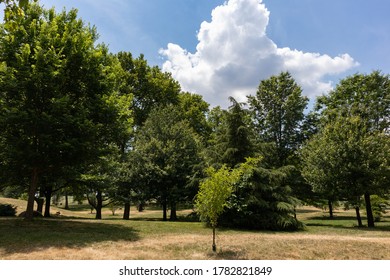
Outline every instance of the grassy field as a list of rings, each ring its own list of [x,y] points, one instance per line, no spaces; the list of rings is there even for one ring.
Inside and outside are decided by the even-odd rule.
[[[298,210],[298,218],[306,224],[306,230],[298,232],[265,232],[219,229],[217,236],[217,253],[211,252],[211,230],[201,223],[182,220],[177,222],[161,222],[161,211],[148,209],[141,213],[132,208],[132,218],[128,221],[121,220],[121,211],[117,210],[117,215],[113,216],[110,209],[105,209],[102,220],[95,220],[88,207],[75,205],[69,210],[52,207],[52,213],[61,212],[58,216],[48,219],[39,218],[29,223],[21,218],[10,218],[0,217],[0,259],[36,259],[41,260],[62,259],[82,260],[127,259],[254,259],[297,260],[367,259],[371,260],[382,259],[390,260],[390,215],[386,215],[383,221],[376,224],[376,229],[358,228],[353,211],[336,210],[334,220],[329,220],[324,212],[316,208],[304,207]],[[8,203],[18,206],[19,213],[25,210],[26,205],[25,201],[0,198],[0,203]],[[188,210],[178,211],[182,217],[188,214]]]

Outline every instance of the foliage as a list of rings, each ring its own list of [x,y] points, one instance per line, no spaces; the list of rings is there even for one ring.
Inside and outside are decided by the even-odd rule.
[[[206,153],[210,164],[220,165],[225,164],[231,168],[233,168],[239,164],[245,162],[245,158],[253,155],[254,149],[253,139],[250,127],[250,121],[248,112],[243,108],[243,104],[238,103],[234,98],[230,97],[232,104],[227,111],[215,108],[210,112],[209,119],[210,126],[213,131],[208,142],[208,145]]]
[[[371,199],[373,214],[375,221],[376,222],[380,222],[385,214],[387,213],[387,209],[390,205],[390,203],[388,199],[388,197],[382,197],[377,195],[373,195],[372,194]]]
[[[340,81],[336,88],[327,95],[319,98],[317,104],[318,109],[321,109],[322,122],[328,122],[338,116],[346,117],[359,116],[366,127],[368,131],[389,131],[390,123],[390,76],[382,74],[378,71],[375,71],[370,74],[356,74],[348,77]]]
[[[303,140],[304,136],[301,130],[302,123],[304,119],[304,110],[309,102],[307,97],[302,96],[302,89],[296,83],[289,72],[282,72],[279,76],[273,76],[266,80],[261,81],[255,96],[248,96],[248,100],[253,117],[255,127],[258,139],[262,142],[271,143],[275,144],[275,154],[272,158],[273,166],[280,167],[289,163],[288,160],[299,147]]]
[[[140,172],[139,176],[143,178],[144,185],[149,188],[144,190],[149,194],[149,197],[157,198],[163,206],[164,221],[166,218],[166,206],[169,203],[173,210],[179,200],[192,200],[191,191],[186,187],[194,173],[195,166],[201,161],[198,152],[199,142],[196,135],[191,128],[186,120],[181,116],[180,109],[172,105],[153,110],[145,124],[139,131],[134,147],[134,156],[137,158]],[[171,212],[171,219],[175,219],[175,214]]]
[[[323,127],[337,123],[339,127],[343,125],[339,121],[346,120],[350,131],[339,129],[337,133],[341,135],[333,142],[341,142],[336,145],[341,148],[342,156],[338,160],[342,161],[338,166],[340,168],[340,174],[344,174],[348,178],[352,177],[352,189],[360,189],[357,193],[364,193],[368,224],[370,227],[374,227],[374,218],[372,212],[370,198],[370,194],[378,194],[384,189],[388,188],[388,166],[389,150],[388,145],[389,139],[388,135],[390,122],[389,116],[390,112],[390,76],[381,74],[379,71],[375,71],[370,74],[356,74],[341,80],[335,89],[330,92],[328,96],[323,96],[318,99],[317,108],[321,114],[321,126]],[[339,186],[343,181],[338,181]],[[348,181],[346,185],[351,185]]]
[[[212,167],[207,168],[206,173],[209,176],[199,185],[199,191],[196,197],[195,203],[197,211],[200,215],[201,221],[210,222],[212,227],[216,227],[218,222],[218,217],[224,210],[227,205],[227,202],[233,191],[233,187],[240,175],[240,170],[237,169],[231,170],[224,164],[220,169],[216,170]]]
[[[119,52],[117,56],[125,73],[124,79],[126,87],[121,89],[132,93],[133,97],[132,108],[134,121],[134,125],[138,127],[142,126],[148,117],[150,113],[154,108],[164,106],[171,104],[178,104],[179,100],[180,87],[179,83],[172,78],[171,74],[162,71],[156,66],[150,67],[142,54],[138,58],[134,59],[130,53],[124,52]]]
[[[15,216],[16,214],[16,207],[9,204],[0,204],[0,216]]]
[[[262,167],[260,158],[249,158],[246,162],[239,167],[243,174],[240,180],[236,183],[234,192],[230,198],[227,210],[221,215],[220,220],[221,225],[240,228],[255,229],[278,230],[296,230],[302,228],[303,224],[297,220],[294,216],[295,207],[298,205],[299,201],[292,196],[291,188],[289,187],[287,179],[289,174],[293,168],[291,167],[284,167],[277,169],[267,169]]]
[[[189,124],[198,135],[202,137],[203,140],[207,140],[209,137],[211,132],[211,128],[207,122],[206,115],[209,111],[209,104],[203,100],[202,96],[197,94],[193,94],[188,92],[184,92],[179,94],[179,105],[183,114],[183,118],[187,120]]]
[[[2,133],[0,141],[2,162],[1,166],[2,178],[7,180],[9,184],[23,184],[29,177],[29,201],[27,209],[28,218],[32,217],[33,200],[40,178],[49,173],[59,174],[65,168],[70,167],[75,168],[96,159],[102,150],[98,148],[110,141],[118,110],[108,101],[116,84],[111,69],[112,65],[105,46],[94,46],[98,36],[95,29],[85,25],[83,21],[77,18],[76,10],[56,14],[55,9],[47,10],[33,3],[23,7],[23,13],[8,11],[0,28],[0,99],[0,126]]]
[[[354,201],[358,206],[361,195],[369,196],[371,194],[379,194],[385,190],[389,183],[390,175],[389,161],[390,155],[390,138],[385,133],[367,133],[367,129],[363,120],[359,117],[345,118],[341,117],[328,124],[310,141],[306,144],[301,153],[303,164],[303,174],[306,179],[313,187],[314,191],[323,193],[329,198],[342,198]],[[367,208],[368,215],[370,210]]]
[[[198,193],[196,197],[195,204],[196,208],[201,220],[205,221],[210,223],[213,229],[213,246],[212,244],[213,251],[216,251],[215,235],[216,236],[215,230],[217,226],[219,216],[224,210],[227,205],[227,201],[233,191],[233,186],[237,181],[242,171],[237,169],[233,170],[229,170],[227,166],[223,165],[220,169],[216,170],[212,167],[210,167],[205,171],[208,176],[200,185]]]

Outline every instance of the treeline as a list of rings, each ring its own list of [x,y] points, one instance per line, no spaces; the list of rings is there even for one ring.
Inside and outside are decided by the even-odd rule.
[[[356,74],[341,81],[333,91],[319,98],[312,112],[306,113],[309,99],[302,95],[302,89],[287,71],[260,82],[257,92],[248,97],[248,104],[243,104],[230,97],[231,105],[227,110],[218,107],[210,108],[200,95],[182,91],[179,84],[169,74],[149,65],[143,56],[135,58],[128,52],[110,53],[106,45],[97,43],[98,31],[77,17],[76,10],[58,13],[54,9],[46,10],[37,3],[24,3],[19,6],[7,1],[3,22],[0,27],[0,187],[3,195],[13,197],[28,196],[26,218],[32,219],[35,200],[38,206],[36,210],[50,217],[50,204],[53,194],[71,195],[81,200],[87,199],[96,212],[96,218],[100,219],[102,207],[113,203],[124,206],[123,219],[130,219],[130,205],[142,207],[149,201],[157,202],[162,208],[163,220],[177,220],[176,207],[182,203],[193,204],[201,182],[210,175],[207,171],[210,167],[243,170],[237,178],[224,210],[218,221],[222,225],[257,229],[294,230],[303,226],[295,217],[295,208],[305,203],[315,205],[326,202],[329,207],[331,218],[334,203],[340,201],[356,210],[358,221],[361,226],[360,207],[365,206],[369,226],[373,226],[387,202],[390,183],[390,142],[389,138],[390,82],[389,76],[376,71],[368,75]]]

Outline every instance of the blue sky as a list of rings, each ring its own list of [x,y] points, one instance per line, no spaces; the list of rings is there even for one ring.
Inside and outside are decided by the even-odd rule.
[[[329,0],[325,1],[313,0],[200,0],[54,0],[40,0],[41,4],[61,10],[65,5],[67,9],[73,7],[78,9],[80,17],[97,27],[101,40],[107,44],[112,52],[129,51],[136,56],[143,53],[151,65],[158,65],[165,71],[169,71],[181,83],[183,90],[199,93],[213,106],[220,105],[227,107],[227,96],[233,96],[244,102],[246,94],[254,94],[261,79],[265,79],[282,71],[290,71],[298,83],[302,86],[305,95],[313,99],[317,96],[328,92],[341,78],[356,72],[368,73],[377,69],[390,74],[390,18],[387,14],[390,10],[390,0]]]

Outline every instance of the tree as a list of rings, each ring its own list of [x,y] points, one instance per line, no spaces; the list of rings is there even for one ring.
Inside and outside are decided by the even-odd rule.
[[[273,169],[266,168],[262,162],[262,157],[258,158],[247,158],[245,162],[238,166],[237,169],[241,170],[242,175],[236,183],[232,196],[229,199],[226,209],[219,218],[220,225],[237,228],[269,230],[296,230],[302,228],[303,225],[295,218],[295,208],[299,202],[293,195],[289,182],[290,174],[293,169],[291,166],[282,167],[277,169]]]
[[[95,29],[86,26],[82,20],[78,19],[76,10],[57,14],[54,9],[45,10],[37,4],[32,3],[22,7],[22,13],[6,10],[4,21],[0,26],[0,128],[2,132],[0,141],[2,153],[0,169],[8,184],[19,183],[20,177],[29,178],[27,214],[25,218],[32,219],[34,198],[38,189],[40,177],[61,170],[69,166],[77,167],[95,160],[101,150],[97,148],[109,141],[110,135],[107,125],[113,123],[117,115],[116,110],[106,102],[112,92],[112,82],[107,57],[107,49],[104,45],[94,46],[98,36]]]
[[[368,131],[381,131],[389,132],[390,128],[390,76],[382,74],[378,71],[375,71],[370,74],[356,74],[348,77],[340,81],[336,88],[327,95],[320,97],[317,102],[318,110],[321,110],[322,122],[331,121],[338,116],[348,117],[359,116],[366,126]]]
[[[187,121],[181,116],[180,109],[172,105],[161,108],[157,108],[153,110],[144,125],[139,131],[134,147],[134,151],[139,162],[142,167],[140,176],[144,178],[145,185],[149,187],[150,196],[157,198],[163,207],[163,220],[167,220],[167,209],[169,204],[171,207],[171,220],[176,220],[176,204],[181,200],[191,200],[188,196],[188,190],[186,187],[194,173],[194,167],[199,163],[200,159],[198,152],[198,140],[196,135],[190,127]]]
[[[18,0],[19,7],[24,7],[28,5],[28,0]],[[7,5],[15,5],[15,1],[13,0],[0,0],[0,3],[5,3]]]
[[[333,210],[332,203],[342,198],[341,191],[339,184],[340,170],[339,168],[342,164],[338,149],[331,139],[336,136],[332,135],[333,126],[329,126],[318,134],[316,134],[305,144],[300,152],[302,163],[302,174],[306,180],[311,185],[313,192],[328,200],[330,218],[333,218]]]
[[[350,201],[355,207],[359,226],[362,225],[359,211],[360,203],[360,197],[364,196],[366,209],[368,226],[374,228],[374,219],[371,207],[370,195],[375,194],[381,194],[389,183],[390,173],[389,161],[390,155],[390,139],[388,134],[376,132],[368,133],[365,122],[359,117],[339,117],[326,125],[321,132],[305,145],[301,153],[304,167],[303,172],[305,177],[316,190],[334,198],[345,198]]]
[[[296,83],[292,77],[288,72],[282,72],[280,75],[272,77],[266,80],[261,81],[255,96],[248,96],[248,99],[258,137],[260,142],[271,143],[275,146],[275,153],[273,165],[279,167],[288,164],[289,159],[302,143],[303,137],[302,132],[300,128],[304,119],[304,111],[308,102],[308,98],[302,96],[302,89]]]
[[[355,134],[360,135],[358,139],[366,139],[370,138],[375,142],[374,138],[376,138],[383,133],[388,133],[390,129],[390,79],[389,75],[382,75],[379,71],[375,71],[368,75],[360,74],[356,74],[341,80],[337,86],[329,95],[320,97],[317,106],[321,113],[321,118],[322,126],[331,123],[341,117],[352,119],[358,118],[361,125],[362,130]],[[367,210],[368,226],[374,227],[374,220],[370,205],[370,193],[375,192],[370,185],[366,185],[367,191],[364,195]],[[355,162],[355,164],[363,164],[363,162]],[[363,166],[355,168],[362,170]],[[377,138],[382,140],[382,137]]]
[[[209,104],[203,100],[202,96],[197,94],[193,94],[188,92],[183,92],[179,94],[179,105],[181,109],[184,119],[187,120],[190,125],[197,134],[202,137],[204,141],[208,139],[212,130],[207,122],[206,116],[209,111]]]
[[[113,152],[105,156],[100,157],[98,161],[90,165],[88,169],[82,174],[80,179],[80,183],[86,187],[86,196],[88,201],[92,208],[96,209],[96,219],[102,219],[102,208],[107,206],[113,203],[114,194],[116,190],[116,186],[118,182],[118,177],[121,175],[119,174],[121,170],[120,167],[121,163],[118,158],[119,153],[114,150]]]
[[[240,171],[238,169],[234,170],[230,170],[225,164],[220,169],[216,170],[212,167],[209,167],[206,171],[208,177],[200,184],[199,191],[196,197],[195,203],[197,211],[200,215],[201,221],[209,222],[213,231],[212,251],[216,252],[216,244],[215,240],[216,234],[216,228],[218,223],[218,219],[220,215],[224,210],[227,205],[227,202],[233,191],[233,187],[240,175]]]
[[[180,86],[178,82],[173,79],[170,73],[163,72],[156,66],[150,67],[142,54],[135,60],[129,52],[119,52],[117,56],[126,74],[125,78],[128,89],[133,95],[132,109],[133,113],[135,127],[141,127],[148,117],[150,113],[154,108],[171,104],[178,104],[179,100]]]
[[[214,108],[209,117],[210,126],[212,127],[213,132],[208,143],[207,153],[209,158],[210,163],[220,165],[225,164],[231,168],[232,168],[241,163],[245,162],[245,158],[253,155],[254,151],[254,146],[252,142],[252,133],[250,126],[249,114],[246,110],[242,108],[242,104],[238,103],[234,98],[229,98],[232,103],[227,112],[218,108]]]

